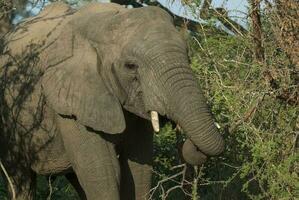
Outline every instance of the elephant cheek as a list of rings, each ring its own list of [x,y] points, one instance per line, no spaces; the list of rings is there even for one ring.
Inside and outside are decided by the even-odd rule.
[[[197,147],[190,141],[192,140],[187,139],[184,143],[183,145],[182,152],[183,157],[186,162],[190,164],[195,166],[199,166],[203,165],[207,158],[203,153],[199,151]]]

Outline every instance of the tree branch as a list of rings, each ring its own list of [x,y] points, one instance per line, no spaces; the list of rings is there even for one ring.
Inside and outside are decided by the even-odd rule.
[[[200,16],[201,18],[206,20],[208,19],[215,18],[221,22],[224,26],[232,32],[237,35],[241,35],[242,36],[248,33],[248,31],[241,25],[234,21],[229,18],[228,13],[224,8],[212,8],[211,5],[211,0],[204,0],[203,5],[200,11]]]
[[[136,8],[137,7],[143,7],[143,3],[144,3],[151,6],[156,6],[161,8],[168,12],[174,19],[174,24],[179,27],[184,27],[190,31],[193,32],[198,32],[206,25],[200,24],[200,22],[182,17],[173,13],[167,8],[157,1],[144,0],[138,1],[140,2],[133,0],[113,0],[110,2],[117,3],[123,5],[131,5]],[[227,12],[222,8],[210,9],[209,7],[211,0],[205,0],[202,8],[200,12],[203,19],[209,19],[213,17],[217,18],[224,26],[234,33],[238,35],[243,35],[247,33],[247,30],[239,24],[228,17]],[[217,30],[220,31],[221,33],[221,30]]]
[[[254,47],[254,49],[255,59],[260,62],[263,62],[265,57],[264,54],[264,49],[262,43],[262,26],[260,16],[260,0],[250,0],[251,8],[250,14],[252,23],[252,36]]]
[[[12,18],[13,4],[12,0],[0,0],[0,40],[12,27]]]
[[[16,200],[16,194],[15,189],[13,185],[12,181],[9,176],[1,160],[0,161],[0,167],[4,174],[7,179],[7,180],[9,184],[10,189],[12,194],[11,198],[13,199],[11,200]]]

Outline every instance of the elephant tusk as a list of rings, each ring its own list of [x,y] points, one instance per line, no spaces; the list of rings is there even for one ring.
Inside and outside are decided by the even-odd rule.
[[[151,111],[150,115],[151,113],[151,120],[153,128],[155,132],[159,132],[160,127],[159,124],[159,117],[157,112],[155,111]]]
[[[216,122],[214,122],[215,126],[219,129],[222,127]]]
[[[175,130],[176,130],[182,133],[183,132],[181,126],[177,124]]]

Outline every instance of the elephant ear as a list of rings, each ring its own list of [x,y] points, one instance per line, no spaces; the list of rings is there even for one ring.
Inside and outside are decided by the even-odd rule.
[[[49,48],[46,52],[48,51],[47,62],[52,64],[56,62],[56,64],[48,67],[45,72],[42,79],[42,88],[48,104],[50,104],[55,111],[62,115],[75,116],[78,122],[93,129],[113,134],[122,132],[125,128],[125,122],[122,108],[117,98],[109,91],[97,69],[101,63],[96,51],[89,42],[79,35],[72,36],[70,42],[66,42],[65,34],[62,33],[60,37]],[[57,55],[55,54],[62,54],[70,50],[72,51],[72,56],[58,62],[57,61],[57,57],[66,57]]]

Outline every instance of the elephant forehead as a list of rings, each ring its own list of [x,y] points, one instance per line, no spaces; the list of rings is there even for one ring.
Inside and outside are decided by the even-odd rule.
[[[176,32],[175,28],[173,25],[172,17],[166,12],[159,8],[151,7],[150,6],[145,8],[127,9],[117,13],[109,19],[109,22],[105,23],[101,28],[107,37],[100,37],[103,39],[107,39],[110,43],[112,39],[116,41],[123,46],[127,46],[127,43],[134,43],[139,42],[144,40],[144,36],[150,34],[158,32],[167,35],[171,32]],[[92,33],[97,34],[96,31],[92,31]],[[107,34],[108,31],[112,34]],[[131,42],[135,40],[136,42]]]
[[[120,20],[124,22],[130,22],[143,21],[144,23],[148,22],[157,21],[155,22],[161,21],[165,21],[172,22],[172,18],[167,12],[162,9],[155,6],[149,6],[145,7],[132,9],[129,9],[125,12],[120,12],[118,15]]]
[[[172,17],[164,10],[158,7],[154,6],[147,6],[149,7],[144,7],[135,9],[134,13],[136,14],[134,15],[141,15],[139,16],[148,20],[159,20],[159,21],[164,19],[167,20],[171,21],[172,19]]]
[[[74,18],[78,18],[86,16],[97,13],[102,13],[111,11],[115,11],[126,10],[125,8],[117,4],[111,3],[100,3],[92,2],[88,4],[79,9],[74,15]]]

